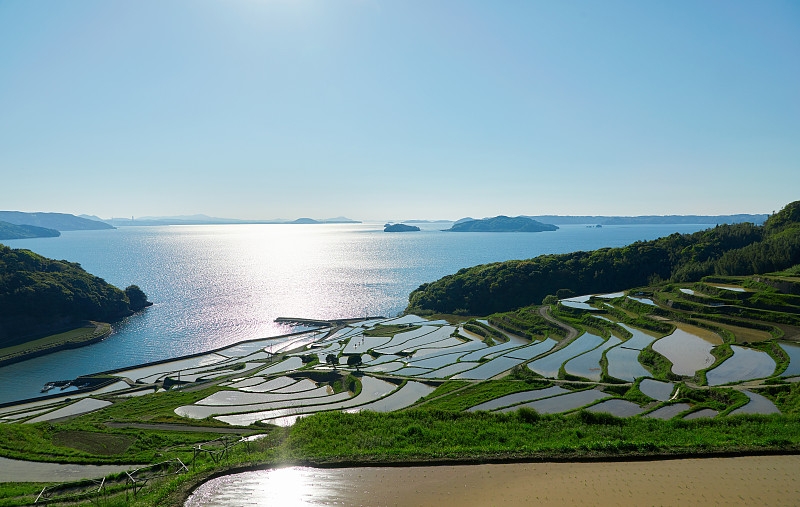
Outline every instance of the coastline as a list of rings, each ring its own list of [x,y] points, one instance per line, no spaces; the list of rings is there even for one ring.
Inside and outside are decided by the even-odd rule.
[[[0,367],[5,366],[63,350],[72,349],[87,346],[101,341],[108,337],[112,331],[110,323],[92,321],[88,321],[86,324],[80,327],[69,329],[16,345],[0,349]],[[82,329],[88,329],[93,325],[95,330],[84,338],[71,339],[67,338],[62,341],[58,341],[48,344],[45,342],[54,340],[58,336]],[[31,346],[36,347],[36,342],[43,342],[39,348],[34,348],[30,350],[10,353],[4,356],[3,351],[9,349]]]

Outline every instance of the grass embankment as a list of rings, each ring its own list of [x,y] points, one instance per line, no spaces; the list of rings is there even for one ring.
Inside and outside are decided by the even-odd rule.
[[[400,333],[415,330],[422,326],[417,325],[413,326],[403,325],[384,325],[378,324],[372,328],[366,329],[363,333],[364,336],[377,337],[390,337]]]
[[[65,348],[74,348],[90,344],[106,338],[111,332],[110,324],[91,321],[80,327],[56,334],[2,348],[0,348],[0,365],[12,363]]]
[[[32,461],[95,464],[122,464],[154,462],[166,449],[178,446],[183,446],[216,438],[215,434],[206,433],[182,432],[99,427],[93,427],[78,423],[52,424],[45,422],[31,425],[11,424],[0,425],[0,455],[10,458]]]
[[[549,386],[551,382],[544,380],[540,381],[532,379],[523,381],[502,379],[502,380],[480,382],[455,393],[432,399],[423,406],[428,409],[435,409],[456,411],[465,410],[480,403],[509,394],[537,389]],[[430,397],[435,396],[438,390],[440,395],[447,392],[449,382],[437,389]]]
[[[489,346],[493,345],[497,342],[504,342],[508,341],[508,337],[504,333],[473,319],[467,323],[462,327],[466,330],[482,337],[484,342]]]
[[[210,418],[198,420],[179,416],[174,413],[174,409],[180,406],[192,404],[197,401],[225,388],[217,386],[213,386],[199,391],[170,391],[139,397],[135,397],[120,401],[99,411],[89,413],[72,419],[73,422],[98,427],[102,426],[107,422],[165,423],[185,424],[195,426],[229,427],[228,425]]]
[[[293,459],[322,463],[339,461],[374,462],[442,460],[531,459],[559,459],[679,455],[779,451],[800,451],[800,432],[796,430],[799,419],[795,416],[743,416],[714,420],[673,420],[665,421],[641,418],[617,418],[609,415],[580,412],[573,416],[543,415],[525,409],[507,414],[469,413],[435,410],[419,410],[382,414],[366,412],[355,414],[329,412],[298,420],[288,436],[285,453]]]

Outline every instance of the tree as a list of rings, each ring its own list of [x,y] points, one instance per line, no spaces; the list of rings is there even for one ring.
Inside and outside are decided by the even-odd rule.
[[[362,360],[360,355],[356,354],[357,355],[349,355],[347,361],[347,365],[350,367],[354,367],[358,370],[362,363]]]
[[[338,362],[337,357],[336,355],[331,353],[326,356],[326,363],[330,365],[331,365],[335,370]]]
[[[124,291],[130,302],[130,307],[132,311],[137,311],[148,306],[152,304],[148,301],[145,293],[136,285],[131,285],[126,287]]]
[[[561,288],[556,291],[556,296],[558,300],[572,297],[575,295],[573,291],[569,289],[567,289]]]
[[[554,295],[550,294],[545,297],[542,302],[543,305],[552,305],[557,303],[558,301],[558,297]]]

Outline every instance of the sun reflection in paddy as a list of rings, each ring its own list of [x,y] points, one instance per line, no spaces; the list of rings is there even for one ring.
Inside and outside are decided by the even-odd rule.
[[[329,505],[336,502],[337,493],[325,486],[325,471],[304,467],[287,467],[225,476],[201,485],[186,502],[186,506],[204,506],[263,505],[287,506]]]

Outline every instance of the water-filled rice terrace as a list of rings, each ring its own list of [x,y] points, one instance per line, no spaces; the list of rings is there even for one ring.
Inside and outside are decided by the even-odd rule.
[[[584,409],[626,417],[677,418],[721,417],[743,413],[780,413],[777,392],[800,379],[800,296],[794,295],[800,283],[785,277],[715,278],[696,283],[671,285],[608,294],[572,296],[547,307],[532,307],[479,319],[429,320],[415,315],[339,323],[280,339],[253,340],[197,356],[105,373],[97,389],[0,409],[0,423],[49,421],[98,410],[126,397],[150,395],[167,390],[201,390],[207,395],[173,409],[174,416],[189,422],[247,426],[253,424],[289,426],[302,416],[325,411],[395,411],[418,406],[455,410],[507,412],[527,407],[541,413],[565,413]]]

